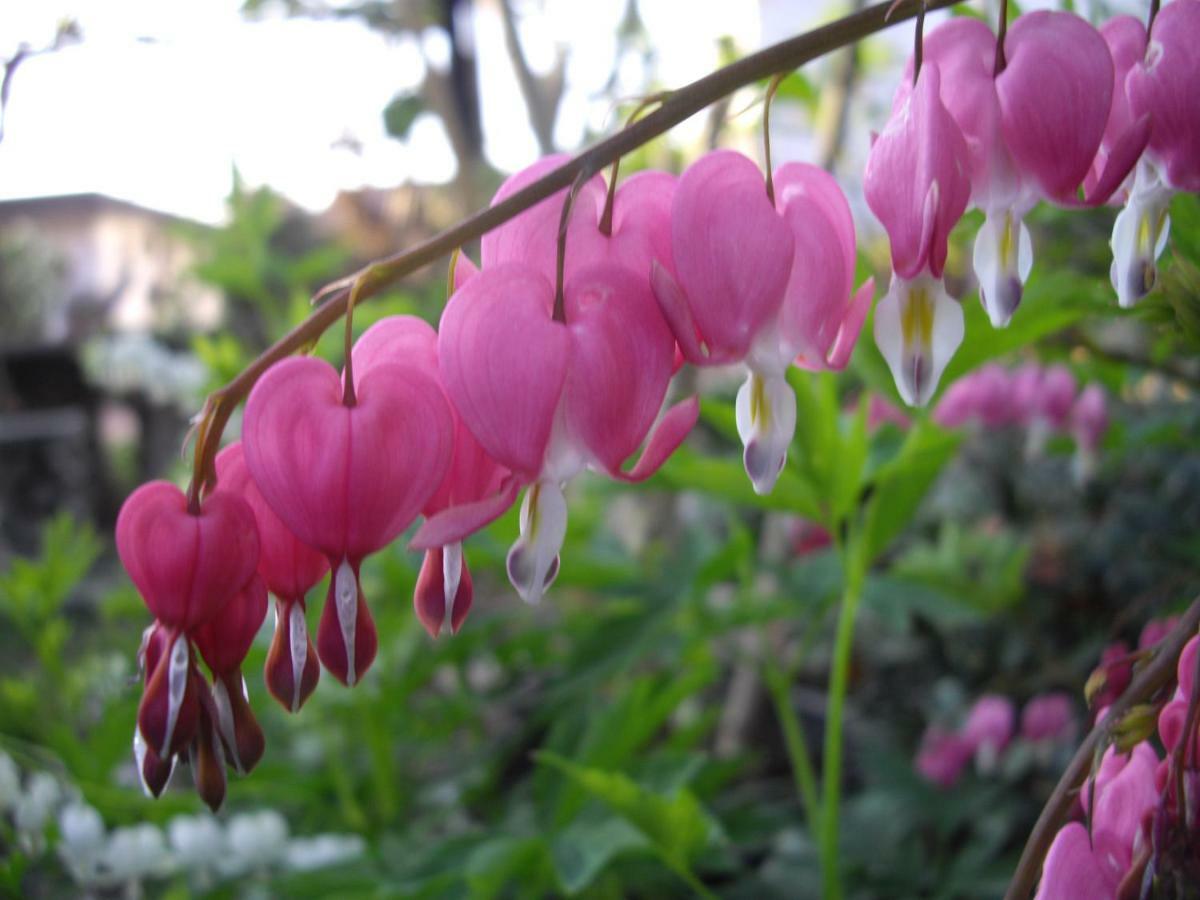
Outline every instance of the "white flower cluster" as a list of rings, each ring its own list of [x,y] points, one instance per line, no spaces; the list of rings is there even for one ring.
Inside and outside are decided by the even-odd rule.
[[[223,821],[209,814],[175,816],[163,828],[147,823],[108,829],[100,813],[81,798],[77,789],[44,772],[31,773],[25,781],[11,757],[0,750],[0,817],[12,821],[21,851],[34,857],[46,850],[46,829],[56,818],[58,827],[57,853],[66,871],[81,889],[103,889],[139,885],[145,881],[183,875],[194,889],[202,890],[231,878],[285,872],[304,872],[341,864],[363,855],[366,842],[358,835],[330,834],[291,838],[287,822],[279,812],[270,810],[236,814]]]

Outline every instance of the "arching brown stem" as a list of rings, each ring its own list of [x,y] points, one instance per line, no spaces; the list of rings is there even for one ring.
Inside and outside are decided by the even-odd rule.
[[[1058,829],[1069,814],[1075,798],[1075,792],[1088,775],[1097,752],[1108,738],[1113,724],[1122,720],[1132,707],[1146,701],[1172,680],[1182,649],[1200,626],[1200,596],[1181,617],[1175,628],[1161,641],[1149,663],[1141,670],[1118,700],[1112,704],[1105,719],[1096,725],[1083,741],[1055,787],[1026,843],[1016,870],[1005,894],[1005,900],[1027,900],[1038,881],[1046,854]]]
[[[797,67],[925,11],[954,5],[962,0],[901,0],[897,3],[881,3],[747,56],[671,93],[660,107],[634,123],[579,154],[500,203],[479,212],[411,248],[369,265],[373,277],[361,286],[357,299],[366,300],[387,286],[433,262],[570,185],[583,170],[598,171],[737,89]],[[197,485],[215,482],[214,460],[223,430],[233,410],[249,392],[259,377],[274,363],[312,343],[344,313],[356,274],[325,287],[317,295],[324,300],[313,313],[260,355],[234,379],[207,398],[195,451],[193,478]]]

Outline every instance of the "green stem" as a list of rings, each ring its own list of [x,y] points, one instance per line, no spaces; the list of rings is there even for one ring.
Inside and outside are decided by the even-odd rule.
[[[820,857],[825,900],[839,900],[842,896],[839,866],[839,817],[840,809],[843,741],[843,711],[848,686],[855,622],[865,571],[856,554],[843,545],[842,554],[845,582],[844,594],[837,624],[828,696],[823,767],[823,812],[820,825]]]
[[[808,827],[815,838],[821,820],[819,796],[815,777],[802,726],[791,703],[789,677],[774,659],[768,658],[765,665],[764,678],[783,732],[790,765],[797,792],[804,808]]]

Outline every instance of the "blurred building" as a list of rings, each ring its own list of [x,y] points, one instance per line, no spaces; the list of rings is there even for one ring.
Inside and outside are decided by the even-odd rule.
[[[202,226],[99,194],[81,194],[0,202],[0,563],[7,550],[31,547],[42,519],[62,508],[101,522],[110,518],[119,500],[105,446],[122,445],[131,449],[130,476],[154,468],[152,457],[177,450],[178,434],[188,412],[178,398],[193,396],[203,383],[204,371],[183,349],[187,334],[214,328],[221,319],[223,300],[220,293],[188,276],[196,257],[190,237]]]

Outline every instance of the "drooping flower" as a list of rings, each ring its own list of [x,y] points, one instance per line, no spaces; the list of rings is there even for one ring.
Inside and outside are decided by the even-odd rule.
[[[265,746],[264,735],[249,706],[245,682],[242,676],[241,666],[266,615],[268,603],[266,584],[256,575],[240,593],[227,603],[219,614],[196,630],[195,646],[212,673],[211,694],[216,713],[214,724],[224,745],[225,754],[237,772],[243,774],[252,770],[262,756]]]
[[[453,418],[440,387],[421,367],[390,362],[376,365],[357,382],[352,405],[342,377],[326,362],[313,358],[290,358],[275,365],[259,380],[247,401],[243,428],[246,463],[258,489],[277,516],[305,544],[326,554],[333,572],[318,632],[317,651],[324,666],[347,686],[355,684],[373,661],[377,648],[376,630],[358,580],[362,558],[384,547],[407,528],[439,486],[450,463],[453,444]]]
[[[1033,262],[1033,246],[1024,218],[1041,199],[1068,206],[1093,205],[1106,201],[1132,169],[1149,135],[1147,121],[1125,119],[1111,126],[1111,140],[1101,145],[1112,116],[1113,62],[1103,39],[1085,20],[1068,13],[1040,11],[1020,16],[1008,31],[1005,46],[1006,66],[996,75],[996,37],[988,25],[976,19],[954,18],[931,32],[923,42],[925,66],[932,62],[942,71],[941,98],[966,139],[971,183],[971,204],[985,212],[985,221],[977,236],[972,259],[982,302],[996,328],[1007,325],[1020,302]],[[907,91],[907,80],[898,92],[897,103]],[[906,74],[911,79],[912,59]]]
[[[454,292],[442,316],[437,353],[443,384],[461,418],[486,452],[513,473],[496,496],[450,508],[429,518],[411,543],[419,550],[445,546],[481,527],[508,508],[521,484],[529,485],[521,512],[521,536],[508,554],[508,576],[526,602],[536,602],[557,573],[559,548],[565,534],[566,505],[561,486],[588,466],[620,480],[641,480],[654,473],[688,433],[699,411],[694,397],[671,408],[653,432],[639,462],[627,473],[620,468],[647,436],[663,402],[673,369],[674,342],[649,295],[649,285],[622,266],[606,263],[576,273],[565,285],[565,323],[553,319],[554,287],[535,270],[522,264],[508,263],[485,268]]]
[[[219,490],[242,496],[252,510],[260,540],[258,572],[268,591],[275,596],[275,631],[263,674],[270,694],[289,711],[296,712],[316,687],[320,670],[315,649],[309,636],[305,614],[305,595],[328,572],[329,564],[324,555],[302,543],[274,513],[255,484],[245,463],[243,446],[240,441],[225,447],[215,459]]]
[[[1156,261],[1165,247],[1169,228],[1168,204],[1174,191],[1200,192],[1200,104],[1196,100],[1196,86],[1200,81],[1200,62],[1194,50],[1200,38],[1200,4],[1194,0],[1178,0],[1164,7],[1155,18],[1149,40],[1142,22],[1127,16],[1116,17],[1101,29],[1117,64],[1113,107],[1105,137],[1119,134],[1129,120],[1146,118],[1150,127],[1149,143],[1138,165],[1125,207],[1115,221],[1111,243],[1114,255],[1110,276],[1121,307],[1131,307],[1154,287],[1157,281]]]
[[[750,373],[736,400],[736,421],[745,449],[744,464],[757,493],[769,493],[780,473],[795,429],[795,396],[784,375],[791,364],[811,369],[841,369],[847,364],[871,302],[873,282],[853,293],[855,238],[849,208],[840,188],[828,173],[808,164],[786,163],[774,175],[774,200],[767,193],[764,177],[755,163],[739,153],[715,150],[693,163],[678,181],[671,210],[671,240],[675,273],[656,262],[651,278],[657,300],[685,359],[699,366],[744,362]]]
[[[998,758],[1013,737],[1016,725],[1016,707],[1009,698],[996,694],[980,696],[970,711],[961,731],[962,736],[972,748],[977,764],[982,771],[989,771],[995,767]]]
[[[457,633],[472,605],[473,585],[461,542],[456,540],[426,550],[414,593],[414,607],[419,619],[433,638],[443,631]],[[484,501],[500,491],[509,473],[486,453],[451,404],[454,421],[454,443],[452,459],[440,486],[423,508],[422,513],[428,518],[448,508]],[[433,378],[438,379],[437,334],[429,324],[413,316],[393,316],[381,320],[370,327],[355,344],[353,352],[355,378],[361,378],[378,363],[405,360],[421,367]],[[469,262],[461,256],[455,267],[455,286],[462,286],[474,271]]]
[[[138,714],[138,730],[145,743],[162,762],[188,747],[200,724],[201,693],[208,694],[196,670],[191,639],[199,628],[214,618],[252,579],[258,562],[259,542],[252,512],[241,498],[231,495],[211,494],[192,511],[184,494],[173,484],[156,480],[139,488],[124,502],[117,520],[116,541],[121,561],[157,622],[152,654],[146,650],[146,683]],[[199,678],[202,690],[194,683]]]
[[[966,141],[940,96],[941,76],[936,63],[925,62],[911,91],[899,93],[886,127],[873,143],[865,171],[864,188],[867,202],[888,233],[891,245],[893,276],[886,296],[877,304],[874,330],[876,342],[889,365],[901,396],[908,405],[924,406],[933,395],[945,366],[961,342],[964,330],[961,306],[946,293],[942,280],[950,231],[965,211],[970,191]]]

